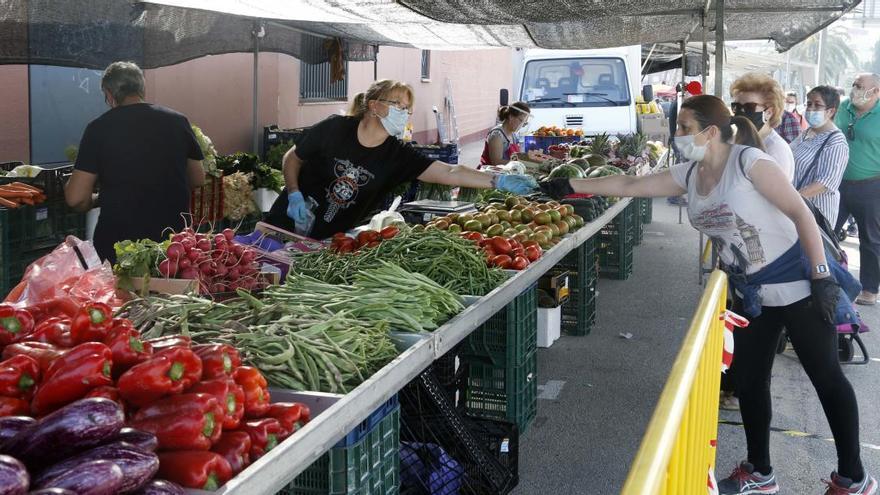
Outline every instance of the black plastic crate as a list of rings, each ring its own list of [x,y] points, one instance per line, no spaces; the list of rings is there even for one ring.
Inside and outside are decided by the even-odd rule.
[[[3,300],[12,288],[16,286],[21,280],[28,266],[35,261],[50,253],[54,250],[54,246],[52,247],[21,252],[12,252],[5,246],[0,246],[0,300]]]
[[[266,161],[267,155],[272,148],[277,145],[286,142],[292,143],[294,145],[298,144],[309,128],[309,127],[288,129],[281,129],[274,125],[264,127],[263,141],[261,159]]]
[[[598,275],[593,272],[592,276],[574,276],[570,278],[570,297],[562,306],[562,314],[561,329],[565,334],[575,336],[584,336],[589,334],[595,325],[597,317],[597,299]]]
[[[453,143],[446,143],[448,144],[436,145],[423,145],[413,144],[412,146],[423,155],[433,160],[441,161],[450,164],[457,164],[458,162],[459,153],[458,146]]]
[[[653,198],[641,198],[641,205],[640,212],[641,222],[644,224],[648,224],[652,223],[653,207]]]
[[[41,189],[47,198],[47,202],[59,201],[64,201],[64,187],[66,183],[73,171],[73,164],[65,163],[60,164],[48,165],[40,166],[46,170],[42,170],[36,177],[29,178],[23,177],[10,177],[0,176],[0,186],[14,182],[20,182]],[[21,162],[7,162],[0,165],[0,170],[9,171],[22,164]]]
[[[467,337],[461,346],[461,352],[462,356],[487,358],[496,365],[521,365],[537,348],[537,294],[536,285],[532,285]]]
[[[401,494],[409,495],[462,494],[507,494],[518,484],[519,431],[514,423],[473,418],[464,415],[447,401],[433,371],[426,371],[400,391],[401,411]]]
[[[632,272],[636,230],[636,204],[632,201],[613,221],[602,228],[599,234],[597,251],[599,260],[600,274],[604,277],[622,280],[628,279]]]

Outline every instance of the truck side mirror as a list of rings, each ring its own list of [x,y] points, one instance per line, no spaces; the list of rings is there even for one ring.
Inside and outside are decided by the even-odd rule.
[[[653,90],[653,86],[651,85],[644,85],[642,89],[642,95],[645,102],[649,102],[653,100],[654,98]]]
[[[499,96],[500,106],[507,106],[509,103],[509,93],[508,89],[504,88],[500,89]]]

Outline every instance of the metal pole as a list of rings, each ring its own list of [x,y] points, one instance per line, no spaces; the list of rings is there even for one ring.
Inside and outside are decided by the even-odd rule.
[[[823,75],[827,61],[827,55],[826,51],[827,41],[827,29],[823,29],[820,33],[819,41],[818,60],[817,65],[818,63],[815,84],[817,86],[823,83],[830,83],[831,81],[823,81]]]
[[[260,39],[265,36],[265,28],[263,24],[259,19],[254,22],[254,28],[252,35],[254,40],[253,81],[253,119],[252,126],[253,152],[259,155],[260,151],[259,112],[259,57]]]
[[[702,34],[702,54],[701,81],[704,93],[708,93],[707,83],[708,61],[708,47],[707,38],[708,32],[706,24],[706,14],[704,10],[701,16]]]
[[[378,69],[377,65],[378,63],[378,59],[379,45],[375,45],[374,61],[373,68],[373,73],[374,81],[378,81]]]
[[[715,27],[716,31],[715,54],[715,85],[714,92],[715,96],[721,98],[723,94],[723,67],[725,35],[724,30],[724,0],[717,0],[715,8],[716,23]]]
[[[686,86],[686,71],[687,61],[686,57],[687,51],[687,43],[684,39],[680,42],[681,54],[682,52],[681,59],[681,79],[682,87]]]

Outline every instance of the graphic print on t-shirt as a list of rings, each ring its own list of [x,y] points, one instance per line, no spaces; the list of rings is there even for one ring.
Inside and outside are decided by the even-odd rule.
[[[374,174],[362,167],[354,164],[347,160],[343,160],[338,158],[334,158],[335,163],[334,170],[337,179],[332,182],[326,190],[327,194],[326,197],[328,206],[324,218],[324,222],[331,222],[340,209],[346,209],[354,203],[358,193],[359,189],[369,183],[369,181],[375,178]]]
[[[698,211],[693,214],[692,223],[697,229],[707,234],[715,242],[719,244],[721,240],[716,238],[726,231],[736,228],[742,241],[736,245],[730,246],[735,255],[745,250],[745,257],[748,262],[754,264],[761,264],[767,261],[758,230],[752,225],[744,221],[739,215],[735,214],[727,203],[721,203]],[[719,245],[715,247],[723,247]]]

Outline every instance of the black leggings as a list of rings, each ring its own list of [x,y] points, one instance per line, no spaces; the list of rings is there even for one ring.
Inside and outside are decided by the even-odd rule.
[[[769,448],[770,427],[772,416],[770,387],[772,367],[781,330],[787,327],[792,345],[804,369],[816,390],[834,437],[838,458],[838,474],[857,481],[863,479],[864,473],[860,457],[858,404],[853,388],[843,373],[838,359],[836,330],[832,325],[824,323],[808,298],[784,307],[762,307],[762,315],[752,319],[748,327],[734,331],[734,354],[736,358],[736,389],[747,440],[748,461],[764,473],[771,466]]]

